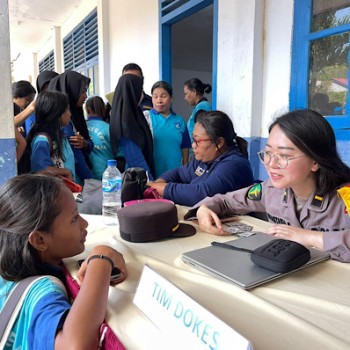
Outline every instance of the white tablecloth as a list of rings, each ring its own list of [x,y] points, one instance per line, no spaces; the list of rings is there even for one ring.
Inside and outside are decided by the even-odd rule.
[[[220,237],[201,232],[197,225],[197,234],[191,237],[148,243],[131,243],[121,239],[118,227],[105,227],[101,216],[83,215],[89,222],[86,251],[98,244],[107,244],[122,252],[126,261],[129,274],[127,280],[115,287],[110,287],[107,320],[126,348],[131,350],[144,349],[171,349],[162,333],[133,305],[133,299],[144,264],[150,266],[231,327],[251,341],[255,350],[271,350],[278,349],[289,350],[314,349],[321,350],[350,349],[350,264],[344,264],[330,260],[291,274],[248,291],[230,283],[208,275],[182,262],[181,256],[183,252],[208,246],[214,240],[223,242],[232,240],[232,236]],[[240,221],[254,226],[254,230],[263,231],[269,223],[244,215]],[[85,254],[66,260],[66,265],[73,275],[77,272],[76,261]],[[178,206],[179,218],[183,218],[187,208]],[[232,349],[228,343],[226,349]]]

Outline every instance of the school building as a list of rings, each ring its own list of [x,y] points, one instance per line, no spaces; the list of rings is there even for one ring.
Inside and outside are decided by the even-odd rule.
[[[92,0],[62,0],[58,1],[26,0],[0,0],[0,81],[2,100],[0,107],[0,184],[16,174],[15,148],[11,83],[20,80],[28,80],[35,86],[36,76],[43,70],[53,70],[60,73],[68,69],[76,70],[91,78],[90,95],[97,94],[103,97],[115,88],[123,67],[126,63],[135,62],[141,66],[145,77],[144,90],[149,94],[152,84],[159,80],[166,80],[172,84],[174,91],[174,110],[188,119],[191,110],[183,100],[183,84],[185,80],[196,77],[212,85],[213,91],[209,97],[215,109],[220,109],[231,117],[237,134],[248,140],[251,165],[256,179],[266,179],[266,172],[258,160],[257,152],[264,147],[268,134],[268,126],[276,116],[296,108],[311,108],[319,110],[330,122],[336,133],[339,153],[344,161],[350,166],[350,105],[348,92],[349,62],[350,0]]]

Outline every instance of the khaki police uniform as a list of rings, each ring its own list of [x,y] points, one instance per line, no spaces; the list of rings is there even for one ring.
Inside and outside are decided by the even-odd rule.
[[[238,214],[246,214],[252,212],[266,212],[268,217],[268,221],[277,224],[284,224],[302,228],[309,230],[324,231],[324,249],[330,252],[333,259],[350,262],[350,218],[346,210],[345,204],[335,191],[332,192],[322,197],[314,194],[306,201],[300,211],[297,210],[295,195],[291,189],[276,189],[271,183],[270,179],[262,183],[232,192],[227,193],[223,195],[219,194],[212,197],[207,197],[196,205],[194,209],[198,208],[202,203],[222,217]],[[193,215],[192,209],[187,217]]]

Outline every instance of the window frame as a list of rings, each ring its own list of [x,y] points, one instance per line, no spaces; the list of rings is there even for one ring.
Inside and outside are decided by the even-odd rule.
[[[294,109],[307,108],[308,104],[309,46],[311,41],[329,37],[333,35],[349,32],[350,37],[350,23],[336,27],[326,29],[311,33],[311,21],[313,0],[294,0],[294,17],[293,30],[292,53],[290,92],[290,110]],[[341,116],[327,116],[325,117],[334,129],[337,139],[342,140],[350,140],[350,93],[349,89],[350,75],[350,64],[349,62],[348,79],[348,87],[347,100],[345,108],[345,114]]]

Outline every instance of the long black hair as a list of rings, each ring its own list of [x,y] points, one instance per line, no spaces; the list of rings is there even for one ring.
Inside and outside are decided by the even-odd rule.
[[[68,97],[63,93],[56,91],[43,91],[38,96],[35,103],[35,114],[36,122],[32,127],[27,137],[27,146],[31,151],[31,142],[36,135],[40,133],[45,133],[50,137],[51,141],[56,143],[57,147],[57,155],[65,161],[62,148],[63,144],[63,133],[61,129],[60,118],[66,111],[69,107]]]
[[[316,190],[318,194],[323,195],[332,191],[341,185],[350,181],[350,169],[341,159],[337,151],[336,139],[332,128],[328,122],[321,114],[309,109],[293,110],[277,118],[269,127],[269,133],[274,126],[278,125],[294,145],[299,148],[302,152],[319,164],[319,169],[316,173],[317,180],[316,183]]]
[[[100,96],[92,96],[87,99],[85,103],[85,108],[88,109],[88,107],[91,111],[93,113],[97,116],[101,118],[105,118],[106,112],[106,106],[103,100]]]
[[[204,93],[209,93],[213,90],[212,89],[211,85],[207,83],[203,83],[200,79],[196,78],[193,78],[186,81],[185,81],[184,85],[188,87],[189,90],[196,92],[198,96],[203,97]]]
[[[221,136],[225,141],[226,145],[230,147],[236,146],[246,158],[248,158],[247,145],[247,141],[237,135],[234,129],[233,124],[231,120],[228,115],[221,111],[215,110],[211,111],[201,111],[197,114],[196,121],[202,125],[208,135],[216,145],[218,140]]]
[[[12,178],[0,187],[0,274],[5,280],[18,281],[29,276],[40,275],[53,275],[64,281],[62,274],[57,268],[48,264],[43,264],[37,252],[30,244],[28,240],[30,232],[38,230],[48,233],[56,217],[61,213],[62,205],[61,197],[63,182],[59,179],[53,176],[40,175],[36,174],[24,174]]]

